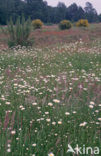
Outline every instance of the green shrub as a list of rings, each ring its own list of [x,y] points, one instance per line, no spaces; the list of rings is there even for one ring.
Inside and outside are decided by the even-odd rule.
[[[8,21],[7,31],[9,35],[8,46],[11,47],[19,45],[24,46],[31,46],[32,44],[31,40],[29,40],[29,36],[31,31],[31,22],[29,18],[26,22],[25,19],[26,18],[22,17],[21,20],[19,16],[16,22],[14,26],[14,24],[11,18],[9,22]]]
[[[32,21],[32,25],[34,29],[41,29],[43,25],[43,22],[39,19],[34,20]]]
[[[64,20],[60,22],[59,27],[61,30],[70,29],[72,26],[71,22],[67,20]]]
[[[77,27],[88,27],[89,25],[88,20],[86,19],[80,19],[76,24]]]

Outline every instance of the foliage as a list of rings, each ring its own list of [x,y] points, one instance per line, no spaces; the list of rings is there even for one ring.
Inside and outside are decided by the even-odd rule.
[[[67,20],[64,20],[60,22],[59,27],[61,30],[70,29],[72,26],[71,22]]]
[[[98,18],[99,18],[99,22],[101,22],[101,13]]]
[[[32,25],[34,29],[41,29],[43,25],[43,22],[39,19],[34,20],[32,21]]]
[[[86,19],[83,19],[79,20],[76,24],[77,27],[88,27],[89,25],[88,20]]]
[[[19,0],[8,0],[10,1],[6,0],[0,0],[0,24],[4,25],[8,23],[6,22],[11,19],[10,18],[11,16],[14,22],[17,20],[17,17],[23,15],[21,14],[25,14],[24,7],[25,9],[25,3],[23,1]]]
[[[67,19],[73,22],[78,21],[80,19],[84,18],[85,17],[85,13],[82,7],[80,7],[75,3],[74,3],[68,7],[67,10],[66,15],[66,19]]]
[[[9,38],[8,45],[10,47],[19,45],[24,46],[30,46],[31,44],[31,40],[30,42],[29,37],[31,30],[31,22],[29,18],[26,22],[24,17],[24,15],[20,20],[20,18],[19,16],[16,22],[14,26],[14,24],[11,18],[10,21],[9,20],[7,30],[9,34]]]
[[[85,17],[90,23],[97,22],[98,22],[99,18],[97,14],[97,11],[94,9],[92,4],[88,2],[87,1],[86,6],[84,9],[85,13]]]
[[[57,7],[48,6],[47,2],[42,0],[9,0],[9,2],[8,4],[8,0],[0,0],[0,24],[6,24],[6,21],[10,19],[11,15],[14,22],[15,22],[18,16],[21,16],[23,13],[26,19],[29,17],[32,19],[30,20],[36,19],[40,19],[45,23],[58,23],[62,20],[65,19],[69,20],[73,22],[77,22],[80,19],[88,19],[89,22],[96,22],[100,21],[99,18],[99,16],[91,3],[86,3],[86,5],[84,9],[80,6],[79,6],[75,3],[74,3],[68,7],[63,3],[61,2],[58,3]]]

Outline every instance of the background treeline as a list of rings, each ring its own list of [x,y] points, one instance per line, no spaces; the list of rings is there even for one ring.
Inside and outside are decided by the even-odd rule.
[[[14,22],[15,20],[16,22],[17,17],[22,15],[23,13],[26,19],[30,16],[32,20],[33,19],[40,19],[45,23],[59,23],[61,20],[66,19],[71,20],[69,21],[75,22],[79,20],[80,19],[88,19],[88,20],[90,23],[95,22],[101,22],[101,14],[99,15],[91,3],[87,2],[85,7],[84,9],[80,6],[79,6],[75,3],[74,3],[68,7],[63,3],[59,2],[57,6],[56,7],[48,6],[47,2],[42,0],[0,0],[0,24],[6,24],[7,20],[9,20],[11,16]]]

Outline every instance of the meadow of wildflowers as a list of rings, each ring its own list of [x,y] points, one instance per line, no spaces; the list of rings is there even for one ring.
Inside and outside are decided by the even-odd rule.
[[[64,44],[53,48],[46,48],[42,49],[36,48],[31,49],[21,48],[20,47],[4,51],[2,49],[0,52],[0,156],[68,156],[72,156],[72,153],[67,153],[68,143],[74,147],[78,144],[80,146],[89,146],[93,148],[97,146],[101,149],[101,47],[97,40],[92,42],[93,47],[89,47],[84,43],[80,39],[80,41],[73,43]],[[100,150],[99,156],[101,155],[101,151]]]

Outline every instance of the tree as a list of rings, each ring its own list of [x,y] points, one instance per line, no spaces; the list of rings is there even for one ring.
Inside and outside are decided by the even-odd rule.
[[[78,18],[79,12],[79,8],[76,3],[74,3],[68,7],[67,10],[66,15],[66,19],[68,19],[72,21],[78,21],[79,17]]]
[[[58,18],[57,22],[59,22],[64,19],[66,18],[66,5],[63,3],[59,2],[57,6],[57,20]]]
[[[27,18],[29,15],[31,18],[32,19],[40,19],[44,21],[45,20],[46,21],[45,17],[46,18],[48,18],[44,16],[48,14],[46,14],[47,10],[47,3],[45,2],[42,1],[44,0],[26,0],[27,6],[26,4],[26,9],[25,10]]]
[[[88,21],[92,23],[92,22],[96,22],[98,19],[98,17],[96,9],[94,9],[92,4],[88,2],[87,1],[86,6],[84,9],[85,11],[85,15],[88,20]]]
[[[101,21],[101,13],[98,17],[99,21],[100,23]]]
[[[79,6],[78,11],[78,20],[81,19],[85,19],[85,13],[82,7]]]
[[[75,3],[74,3],[67,8],[65,4],[61,2],[60,1],[56,7],[48,6],[47,2],[43,0],[0,0],[0,24],[6,24],[8,19],[9,20],[11,16],[13,20],[13,22],[15,22],[18,16],[24,15],[27,20],[30,16],[32,20],[37,19],[41,19],[43,22],[48,23],[58,23],[62,20],[65,19],[70,20],[74,22],[79,20],[80,19],[88,19],[89,22],[94,22],[101,21],[100,18],[100,16],[98,16],[97,11],[94,9],[92,4],[88,2],[87,2],[85,7],[84,9],[80,6],[79,6]]]
[[[0,7],[0,14],[1,12],[0,17],[0,23],[2,24],[6,24],[7,22],[10,18],[11,16],[13,20],[13,21],[17,21],[16,20],[19,15],[20,17],[23,12],[24,4],[24,2],[20,0],[0,0],[0,4],[1,2]]]

